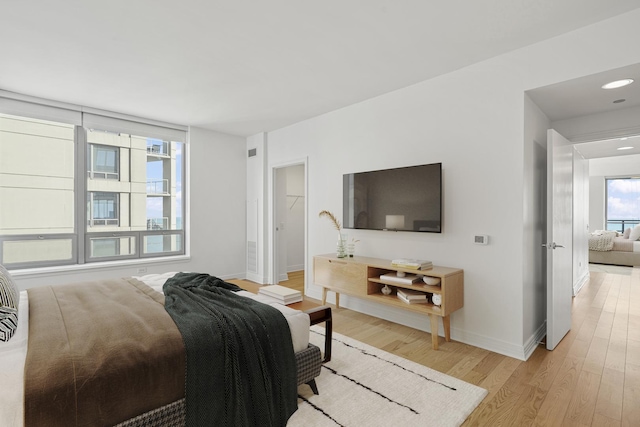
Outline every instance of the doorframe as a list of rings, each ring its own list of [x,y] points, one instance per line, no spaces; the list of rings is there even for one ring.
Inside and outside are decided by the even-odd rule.
[[[269,215],[268,218],[268,247],[270,248],[268,255],[268,263],[269,267],[268,278],[268,283],[277,284],[278,280],[277,274],[278,272],[278,245],[276,227],[276,211],[277,207],[275,199],[276,189],[277,184],[276,179],[277,170],[300,165],[304,166],[304,181],[303,185],[304,191],[304,224],[303,241],[304,254],[303,258],[304,264],[304,288],[306,294],[308,279],[308,222],[308,157],[305,157],[288,161],[270,165],[270,170],[269,179],[272,181],[268,188],[269,193],[268,202]]]

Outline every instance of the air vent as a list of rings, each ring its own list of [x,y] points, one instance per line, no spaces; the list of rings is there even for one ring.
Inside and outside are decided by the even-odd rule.
[[[253,148],[248,150],[248,157],[253,157],[257,155],[257,148]]]

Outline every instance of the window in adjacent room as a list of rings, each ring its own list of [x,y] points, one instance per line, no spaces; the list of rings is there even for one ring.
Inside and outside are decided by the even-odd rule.
[[[625,229],[633,227],[640,222],[640,178],[634,177],[619,177],[617,178],[606,178],[606,229],[624,232]]]

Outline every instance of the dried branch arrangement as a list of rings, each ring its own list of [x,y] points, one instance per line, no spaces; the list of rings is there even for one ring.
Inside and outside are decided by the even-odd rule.
[[[319,217],[326,217],[331,220],[336,230],[340,232],[341,228],[341,226],[340,221],[336,218],[334,214],[329,211],[325,210],[323,210],[319,213]]]

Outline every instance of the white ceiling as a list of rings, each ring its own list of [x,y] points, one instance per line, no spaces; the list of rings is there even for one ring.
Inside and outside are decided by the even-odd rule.
[[[576,149],[585,159],[589,159],[609,157],[614,157],[636,155],[640,154],[640,135],[635,135],[629,137],[612,139],[576,144]],[[623,147],[631,147],[630,149],[620,150],[617,149]]]
[[[615,112],[640,106],[640,63],[619,68],[528,91],[526,92],[551,121],[558,121],[601,113]],[[587,159],[640,154],[640,136],[629,136],[622,138],[617,138],[576,144],[576,149]],[[633,84],[624,87],[606,90],[601,88],[604,84],[629,77],[634,80]],[[628,150],[619,151],[619,147],[634,147]],[[613,102],[623,100],[623,102]]]
[[[532,90],[527,92],[530,97],[545,113],[551,121],[556,121],[595,114],[613,111],[640,106],[640,63],[587,76]],[[631,77],[635,83],[621,88],[605,90],[601,86],[607,83]],[[622,99],[626,101],[617,103],[613,102]]]
[[[527,0],[443,1],[405,0],[396,3],[382,0],[329,0],[315,3],[302,0],[259,1],[237,0],[112,0],[104,1],[82,0],[12,0],[3,2],[0,15],[0,89],[39,97],[244,136],[275,129],[371,98],[640,7],[637,0]]]

